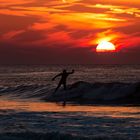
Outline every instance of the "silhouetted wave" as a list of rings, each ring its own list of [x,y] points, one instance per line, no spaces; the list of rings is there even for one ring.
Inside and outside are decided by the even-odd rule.
[[[0,96],[5,96],[11,98],[15,98],[28,99],[32,98],[37,99],[54,102],[65,101],[77,102],[82,103],[134,103],[132,104],[140,103],[140,83],[114,83],[116,82],[110,83],[90,83],[82,81],[80,81],[70,85],[69,85],[67,90],[66,91],[62,89],[58,90],[54,95],[54,88],[49,85],[24,85],[13,87],[1,87],[0,90]]]

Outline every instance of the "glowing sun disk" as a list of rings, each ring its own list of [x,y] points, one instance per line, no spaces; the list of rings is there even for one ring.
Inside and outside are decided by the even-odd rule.
[[[98,45],[96,49],[96,52],[114,52],[116,49],[115,45],[110,42],[106,41],[101,41]]]

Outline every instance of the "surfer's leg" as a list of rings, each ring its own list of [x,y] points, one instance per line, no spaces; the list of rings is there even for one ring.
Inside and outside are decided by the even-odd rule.
[[[66,90],[66,82],[63,83],[64,90]]]
[[[60,82],[62,81],[60,81],[56,89],[55,88],[55,92],[59,89],[62,83]]]

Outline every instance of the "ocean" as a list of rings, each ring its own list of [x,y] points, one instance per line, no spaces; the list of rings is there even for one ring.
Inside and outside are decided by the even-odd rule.
[[[140,90],[140,65],[31,65],[22,65],[8,66],[4,65],[0,67],[0,136],[0,140],[73,140],[92,140],[140,140],[140,108],[139,104]],[[51,79],[56,75],[64,69],[68,71],[75,70],[75,73],[68,77],[68,88],[65,92],[62,87],[54,95],[54,91],[59,81],[59,78],[54,81]]]
[[[0,86],[15,86],[19,85],[38,84],[44,84],[42,85],[51,84],[56,84],[51,82],[52,77],[56,74],[60,72],[64,69],[68,69],[66,70],[70,71],[75,68],[75,73],[69,77],[69,84],[79,81],[93,82],[91,83],[98,82],[127,82],[125,83],[134,82],[139,82],[140,80],[140,65],[31,65],[26,65],[4,66],[4,65],[0,67]]]

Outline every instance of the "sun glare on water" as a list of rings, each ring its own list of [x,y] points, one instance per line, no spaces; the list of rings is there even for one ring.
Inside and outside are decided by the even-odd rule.
[[[115,45],[108,41],[103,40],[103,41],[100,42],[96,48],[96,52],[115,52],[116,50],[116,49]]]

